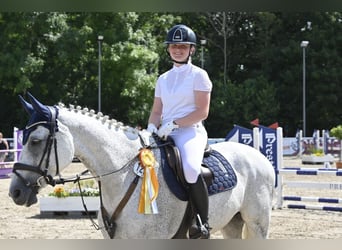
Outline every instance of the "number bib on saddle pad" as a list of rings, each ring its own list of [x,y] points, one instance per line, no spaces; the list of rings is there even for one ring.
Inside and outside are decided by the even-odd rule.
[[[235,187],[237,183],[237,178],[235,173],[232,167],[228,161],[217,151],[211,150],[209,155],[203,159],[203,164],[209,168],[213,175],[212,184],[208,186],[208,192],[209,196],[215,194],[231,189]],[[161,159],[160,165],[165,180],[169,188],[175,195],[175,196],[181,200],[186,201],[188,200],[188,195],[186,190],[184,186],[179,182],[177,177],[174,172],[169,166],[166,156],[164,147],[160,147]]]

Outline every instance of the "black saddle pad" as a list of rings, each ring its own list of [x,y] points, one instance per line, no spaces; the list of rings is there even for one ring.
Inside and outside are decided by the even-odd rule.
[[[210,156],[203,158],[203,163],[212,171],[213,175],[213,180],[212,184],[208,187],[208,191],[209,195],[217,194],[224,191],[229,190],[235,187],[237,183],[237,178],[235,172],[229,162],[217,151],[211,149]],[[162,146],[160,149],[161,157],[160,167],[161,167],[164,178],[169,188],[180,200],[187,201],[188,199],[188,195],[186,190],[183,185],[180,184],[173,170],[169,166],[165,155],[165,151]]]

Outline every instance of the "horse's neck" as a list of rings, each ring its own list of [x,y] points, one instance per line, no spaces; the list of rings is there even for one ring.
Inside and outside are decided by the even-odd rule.
[[[63,109],[60,111],[59,120],[68,127],[73,137],[75,149],[75,154],[84,164],[90,170],[95,174],[99,175],[119,168],[136,155],[140,146],[140,142],[137,133],[134,129],[125,127],[121,124],[111,121],[109,121],[102,117],[96,118],[96,115],[92,115],[89,113],[72,110]]]

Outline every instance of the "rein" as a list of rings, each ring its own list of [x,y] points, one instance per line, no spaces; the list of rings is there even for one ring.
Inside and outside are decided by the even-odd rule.
[[[30,129],[38,126],[42,124],[50,124],[49,131],[50,131],[44,150],[43,154],[37,166],[30,165],[18,162],[13,165],[13,173],[18,176],[19,179],[36,194],[38,193],[40,187],[47,185],[55,186],[57,184],[64,184],[68,182],[77,182],[83,206],[95,229],[97,230],[101,229],[98,224],[94,221],[89,212],[84,201],[84,199],[81,188],[80,181],[90,179],[97,179],[114,174],[128,167],[139,155],[138,153],[134,158],[130,160],[120,168],[105,174],[94,176],[80,178],[90,170],[83,171],[80,175],[76,175],[76,177],[68,179],[62,178],[59,172],[59,164],[57,150],[57,141],[55,135],[58,129],[56,126],[57,112],[56,108],[49,107],[52,115],[51,122],[41,122],[33,124],[29,127]],[[141,177],[137,174],[131,183],[125,194],[111,216],[108,213],[103,204],[101,181],[98,180],[99,193],[100,197],[100,206],[104,227],[112,240],[114,238],[117,225],[115,221],[126,205],[136,188],[140,178]],[[50,156],[52,148],[54,149],[56,166],[56,172],[55,176],[59,175],[59,179],[55,179],[50,175],[48,175],[48,168],[50,164]],[[19,170],[30,171],[39,174],[40,176],[35,183],[31,183],[24,178],[18,171]],[[146,145],[141,135],[139,134],[141,145],[142,143],[142,148],[150,149],[159,148],[170,144],[170,141],[163,144],[151,146],[152,145]],[[44,169],[42,167],[45,156],[46,157]]]
[[[100,202],[101,208],[100,206],[103,221],[106,230],[111,239],[113,239],[115,235],[116,228],[117,226],[115,221],[129,200],[131,196],[135,190],[139,181],[140,177],[139,175],[136,175],[132,182],[131,183],[125,194],[120,201],[118,205],[111,216],[110,217],[107,211],[104,207],[102,200],[101,183],[99,180],[98,184],[100,191]],[[146,145],[143,139],[139,133],[140,140],[143,147],[143,148],[150,149],[159,148],[167,145],[171,143],[170,142],[166,142],[166,143],[154,146],[148,145]],[[126,166],[130,165],[130,164],[134,159],[138,157],[139,154],[121,168],[122,169]]]
[[[101,183],[100,181],[98,182],[100,191],[100,200],[101,208],[100,206],[103,221],[104,223],[105,228],[111,239],[113,239],[115,234],[116,228],[116,220],[119,215],[129,200],[135,189],[139,181],[140,177],[140,176],[137,175],[134,179],[130,185],[128,189],[116,208],[111,217],[109,217],[109,215],[107,211],[103,205],[101,191]]]

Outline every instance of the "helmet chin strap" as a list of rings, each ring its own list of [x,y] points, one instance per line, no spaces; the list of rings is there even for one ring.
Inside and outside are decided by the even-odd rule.
[[[187,64],[189,60],[189,55],[186,61],[178,61],[171,58],[172,61],[178,64]]]

